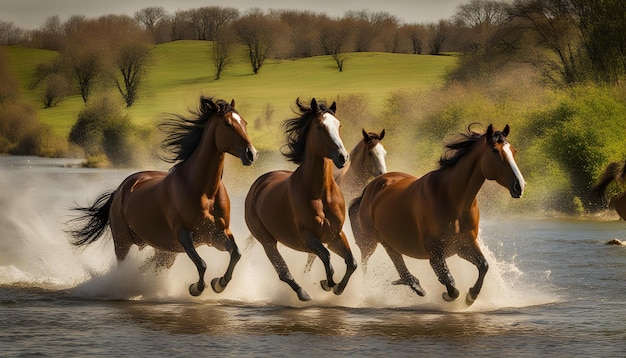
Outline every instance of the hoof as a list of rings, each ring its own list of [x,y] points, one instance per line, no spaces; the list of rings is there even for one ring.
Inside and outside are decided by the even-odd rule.
[[[329,286],[327,280],[321,280],[320,283],[321,287],[326,291],[330,291],[332,288],[333,287]]]
[[[345,288],[346,287],[340,287],[340,285],[335,285],[332,290],[335,295],[341,295],[343,292]]]
[[[471,291],[470,293],[469,291],[466,297],[466,303],[468,306],[473,304],[475,301],[477,297],[472,295]]]
[[[199,289],[197,283],[196,283],[189,285],[189,292],[192,296],[196,297],[200,295],[203,291],[203,289]]]
[[[444,292],[442,295],[442,298],[447,302],[452,302],[456,300],[458,298],[459,294],[458,290],[454,289],[454,293],[453,296],[450,296],[448,292]]]
[[[310,295],[305,291],[301,288],[296,291],[298,298],[302,301],[309,301],[312,299]]]
[[[220,293],[224,291],[225,287],[220,284],[220,278],[214,278],[211,282],[211,286],[214,292],[216,293]]]

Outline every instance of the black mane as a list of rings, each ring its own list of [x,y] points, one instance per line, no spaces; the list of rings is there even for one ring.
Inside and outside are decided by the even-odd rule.
[[[281,153],[290,161],[300,165],[303,159],[306,147],[306,135],[313,119],[318,115],[325,113],[330,113],[334,115],[334,112],[323,103],[319,103],[315,109],[304,105],[298,97],[296,104],[300,113],[299,117],[288,119],[283,122],[283,126],[286,132],[287,142],[281,149]],[[318,103],[313,101],[312,103]]]
[[[466,154],[471,151],[474,145],[479,142],[485,134],[474,132],[471,128],[475,123],[468,125],[467,133],[461,133],[459,138],[445,144],[446,148],[439,161],[439,164],[441,169],[453,166]],[[501,143],[506,141],[506,136],[500,131],[493,132],[492,143]]]
[[[161,143],[161,148],[168,154],[160,157],[165,161],[171,163],[182,162],[189,158],[199,144],[206,126],[209,121],[214,115],[218,115],[222,116],[227,113],[236,111],[229,103],[223,100],[218,100],[214,102],[212,97],[208,97],[200,96],[200,104],[197,109],[188,111],[194,117],[190,118],[176,114],[172,114],[157,127],[168,135]],[[212,104],[216,104],[217,110]]]

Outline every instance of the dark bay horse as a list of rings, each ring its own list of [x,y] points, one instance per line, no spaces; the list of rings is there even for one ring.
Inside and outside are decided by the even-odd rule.
[[[339,168],[343,167],[347,162],[348,154],[342,142],[339,132],[340,123],[334,115],[336,104],[327,107],[313,99],[308,108],[297,99],[296,103],[300,112],[300,117],[289,119],[284,122],[287,138],[286,150],[282,153],[291,161],[299,165],[294,172],[284,170],[269,172],[259,177],[251,186],[245,200],[245,219],[251,233],[262,245],[268,257],[282,281],[286,282],[297,293],[299,300],[306,301],[311,299],[310,295],[296,283],[277,247],[278,242],[298,251],[316,254],[323,262],[326,272],[326,279],[320,282],[323,289],[327,291],[331,290],[338,295],[342,293],[357,266],[342,228],[345,217],[345,205],[344,198],[333,177],[333,164]],[[328,249],[336,253],[344,259],[347,267],[343,279],[337,285],[333,279],[333,270]]]
[[[495,131],[490,124],[485,134],[480,134],[469,130],[459,140],[446,144],[447,150],[440,159],[440,168],[426,174],[419,179],[406,173],[392,172],[381,175],[367,185],[361,197],[356,199],[350,206],[349,213],[355,240],[362,253],[362,259],[366,262],[379,243],[384,247],[401,277],[394,284],[408,285],[420,296],[426,295],[418,279],[409,272],[402,255],[429,261],[440,282],[447,287],[442,297],[447,301],[455,300],[459,295],[445,260],[455,254],[478,267],[478,279],[467,295],[468,303],[474,302],[479,293],[489,266],[478,245],[479,213],[476,197],[485,180],[493,180],[508,189],[513,198],[521,197],[526,184],[515,160],[516,149],[506,140],[510,130],[508,125],[501,131]]]
[[[622,189],[626,183],[626,161],[622,161],[620,162],[612,162],[607,165],[598,181],[591,189],[594,194],[598,197],[603,197],[607,188],[611,182],[616,182]],[[626,220],[626,191],[624,191],[619,194],[612,196],[609,200],[608,205],[610,209],[614,209],[623,220]]]
[[[378,176],[387,172],[385,157],[387,153],[381,142],[385,134],[384,128],[380,134],[373,132],[367,132],[362,128],[362,137],[349,154],[349,159],[346,165],[340,169],[334,170],[334,177],[344,196],[345,202],[350,202],[361,194],[366,184]],[[305,268],[305,272],[309,271],[315,259],[316,255],[310,252]]]
[[[149,244],[156,250],[152,260],[159,266],[170,268],[173,264],[177,253],[186,252],[198,269],[199,281],[189,286],[190,295],[199,296],[205,288],[204,276],[206,264],[194,248],[205,243],[230,254],[230,260],[225,276],[211,280],[211,286],[215,292],[222,292],[231,279],[234,267],[240,258],[240,253],[230,229],[230,201],[222,180],[225,152],[241,158],[243,165],[251,165],[257,156],[257,151],[251,143],[246,130],[246,122],[235,109],[235,102],[215,101],[211,98],[201,97],[199,110],[194,112],[195,118],[187,118],[175,115],[159,127],[169,134],[161,145],[172,154],[170,162],[177,163],[169,172],[155,171],[144,171],[129,175],[116,190],[102,194],[90,207],[75,208],[84,214],[73,220],[83,224],[79,228],[69,231],[77,246],[88,245],[102,236],[109,226],[114,242],[115,254],[119,262],[125,259],[132,245],[142,248]]]

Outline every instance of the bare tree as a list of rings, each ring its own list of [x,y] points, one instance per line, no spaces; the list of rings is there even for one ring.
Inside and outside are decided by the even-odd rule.
[[[409,25],[405,25],[400,28],[401,36],[407,40],[409,44],[410,53],[416,54],[420,54],[423,52],[426,35],[428,31],[424,25],[414,24]]]
[[[344,19],[339,21],[335,21],[329,20],[322,26],[320,38],[322,48],[324,49],[324,53],[331,56],[335,61],[338,68],[339,72],[343,72],[344,63],[348,58],[344,51],[344,49],[351,35],[349,25],[351,21],[350,19]]]
[[[459,5],[455,14],[454,19],[457,26],[469,30],[464,32],[469,41],[469,47],[474,50],[486,48],[490,44],[491,39],[501,26],[504,25],[508,18],[509,4],[503,1],[489,0],[472,0],[468,3]],[[471,37],[466,34],[471,32]]]
[[[274,43],[277,34],[271,20],[265,16],[261,10],[257,9],[253,9],[246,15],[237,21],[234,26],[235,32],[241,41],[247,48],[250,61],[254,74],[257,74],[265,61]]]
[[[7,46],[16,45],[22,42],[25,36],[25,31],[15,26],[13,22],[7,22],[0,20],[0,46],[4,45]]]
[[[115,80],[117,88],[124,99],[127,107],[131,107],[138,97],[138,91],[146,70],[146,66],[148,63],[151,47],[148,42],[134,41],[126,44],[120,48],[115,62],[115,66],[121,76],[121,80],[116,75]]]
[[[158,7],[148,7],[135,12],[134,19],[141,23],[147,30],[152,32],[156,27],[159,22],[163,20],[167,17],[167,11],[162,7]]]
[[[233,40],[234,36],[230,28],[227,27],[220,30],[217,34],[215,39],[213,43],[212,52],[212,60],[215,67],[215,80],[220,79],[222,73],[225,69],[231,62],[231,53],[234,42]]]

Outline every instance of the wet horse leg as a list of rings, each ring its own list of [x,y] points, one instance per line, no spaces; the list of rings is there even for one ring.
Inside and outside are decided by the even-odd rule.
[[[178,239],[184,248],[187,254],[193,262],[198,270],[199,278],[198,282],[193,284],[189,286],[189,291],[192,296],[199,296],[203,291],[205,287],[204,276],[207,267],[205,262],[199,255],[195,249],[192,238],[192,234],[185,231],[181,231]]]
[[[270,261],[278,274],[280,280],[287,283],[297,294],[299,299],[302,301],[307,301],[311,300],[311,296],[300,286],[296,283],[293,277],[290,273],[285,261],[282,256],[279,252],[276,245],[276,241],[270,242],[263,241],[262,244],[267,255]]]
[[[316,255],[312,253],[309,253],[308,256],[304,271],[305,273],[310,271],[314,262]]]
[[[397,285],[408,285],[414,292],[420,296],[425,296],[425,291],[421,286],[418,279],[413,275],[409,271],[407,267],[401,254],[390,247],[386,244],[381,242],[382,246],[384,247],[395,266],[400,276],[400,279],[393,282],[392,284]]]
[[[447,291],[442,294],[443,299],[448,302],[454,301],[459,295],[459,291],[455,288],[454,284],[454,280],[449,270],[443,253],[436,253],[435,255],[431,256],[430,261],[431,266],[436,274],[440,282],[446,286]]]
[[[333,289],[333,294],[339,295],[343,292],[351,276],[356,269],[357,265],[353,255],[350,249],[345,235],[343,230],[338,237],[334,240],[330,242],[328,246],[330,250],[336,253],[344,259],[346,264],[346,270],[345,274],[343,278]]]
[[[241,254],[235,242],[233,235],[230,233],[225,233],[226,237],[225,241],[223,246],[217,246],[218,249],[224,251],[228,251],[230,255],[230,259],[228,267],[224,275],[220,278],[215,278],[211,281],[211,285],[214,291],[214,292],[218,293],[222,292],[231,280],[233,271],[235,266],[240,259],[241,258]]]
[[[313,233],[309,231],[305,231],[303,235],[303,239],[307,248],[320,258],[324,265],[326,273],[327,279],[320,281],[321,287],[326,291],[330,291],[336,284],[333,278],[334,270],[330,262],[330,253],[324,246],[318,237]]]
[[[474,239],[473,245],[466,250],[461,250],[458,252],[458,256],[470,262],[476,266],[478,270],[479,275],[477,280],[474,286],[470,288],[466,300],[467,304],[472,304],[476,299],[481,290],[484,280],[486,274],[488,270],[489,266],[476,241]]]

